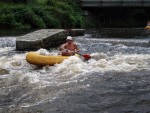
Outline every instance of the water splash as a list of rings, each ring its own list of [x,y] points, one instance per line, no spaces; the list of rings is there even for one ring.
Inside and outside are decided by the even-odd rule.
[[[0,48],[7,47],[15,47],[16,45],[16,38],[14,37],[5,37],[7,38],[3,37],[0,37]]]

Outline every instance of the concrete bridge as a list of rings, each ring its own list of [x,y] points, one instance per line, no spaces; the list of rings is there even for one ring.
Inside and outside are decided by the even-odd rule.
[[[150,0],[80,0],[81,4],[83,8],[93,8],[91,7],[96,8],[111,7],[138,7],[145,8],[150,7]]]

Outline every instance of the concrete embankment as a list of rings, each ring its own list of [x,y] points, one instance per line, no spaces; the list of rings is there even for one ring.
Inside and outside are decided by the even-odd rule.
[[[53,47],[57,47],[61,44],[65,42],[66,40],[67,35],[76,36],[83,36],[85,31],[83,30],[85,29],[73,29],[69,30],[59,29],[41,29],[43,30],[38,30],[34,32],[18,37],[17,36],[16,43],[16,50],[36,50],[41,48],[45,48],[48,49]]]

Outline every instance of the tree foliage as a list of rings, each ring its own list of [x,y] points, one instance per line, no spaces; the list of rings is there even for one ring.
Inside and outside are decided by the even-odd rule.
[[[70,2],[66,0],[0,0],[0,3],[3,3],[3,5],[0,5],[0,26],[3,27],[12,28],[23,29],[42,28],[79,28],[84,27],[85,23],[84,21],[85,21],[82,15],[81,9],[80,9],[79,5],[73,2]]]

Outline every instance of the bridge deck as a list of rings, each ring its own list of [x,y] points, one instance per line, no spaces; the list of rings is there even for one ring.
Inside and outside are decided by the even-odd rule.
[[[81,3],[82,7],[150,7],[150,0],[81,0]]]

